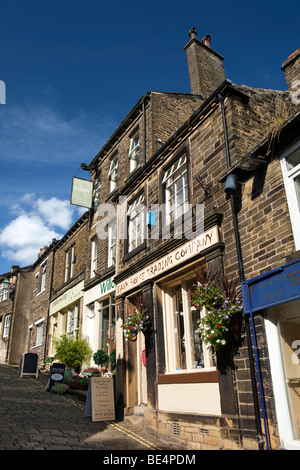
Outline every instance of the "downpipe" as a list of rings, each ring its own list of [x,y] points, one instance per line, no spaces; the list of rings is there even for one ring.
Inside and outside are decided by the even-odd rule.
[[[261,376],[259,362],[257,351],[256,336],[255,327],[252,314],[250,317],[251,321],[251,327],[250,327],[249,317],[245,315],[246,332],[248,353],[249,357],[251,381],[254,405],[256,427],[257,433],[256,439],[260,450],[264,450],[264,437],[262,431],[259,406],[258,393],[256,381],[254,360],[252,350],[253,352],[251,337],[251,328],[252,326],[252,332],[254,343],[256,363],[257,373],[261,398],[261,404],[264,422],[266,445],[268,451],[269,448],[268,436],[264,402],[263,400]],[[240,283],[245,280],[239,232],[234,199],[232,192],[230,195],[230,200],[233,222],[235,235],[235,239],[238,261]],[[224,99],[219,93],[218,98],[221,108],[225,145],[227,168],[229,169],[231,165],[227,129]]]

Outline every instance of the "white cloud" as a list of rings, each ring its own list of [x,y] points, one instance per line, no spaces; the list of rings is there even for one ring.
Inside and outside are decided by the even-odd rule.
[[[61,239],[61,235],[48,227],[42,219],[41,217],[32,215],[20,215],[5,227],[0,234],[0,243],[4,248],[2,254],[5,257],[21,264],[30,264],[34,262],[38,255],[40,248],[52,241],[53,238]]]
[[[53,197],[48,200],[38,199],[36,203],[37,209],[39,213],[45,220],[50,226],[56,226],[65,229],[69,228],[72,222],[73,214],[73,209],[70,205],[70,202],[65,200],[63,201]]]
[[[54,197],[44,200],[40,198],[36,200],[34,193],[27,193],[21,198],[19,203],[13,208],[12,213],[16,217],[8,223],[0,233],[0,245],[2,249],[2,257],[9,259],[13,263],[23,266],[32,264],[37,258],[41,247],[51,244],[53,238],[60,239],[80,215],[82,211],[70,205],[69,201],[64,200],[60,200]]]

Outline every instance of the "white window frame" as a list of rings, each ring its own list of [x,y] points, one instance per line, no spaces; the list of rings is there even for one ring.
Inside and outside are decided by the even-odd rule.
[[[100,202],[100,197],[101,179],[101,175],[99,175],[99,176],[96,180],[94,184],[93,193],[93,200],[94,208],[98,207],[98,206]]]
[[[117,236],[117,230],[116,221],[114,220],[108,224],[108,267],[115,265],[116,260],[116,256]]]
[[[114,191],[115,190],[117,186],[118,168],[118,156],[115,156],[111,161],[109,170],[108,177],[110,181],[110,192]]]
[[[168,225],[180,218],[183,214],[187,212],[189,208],[188,206],[189,198],[188,183],[187,160],[186,154],[184,154],[165,170],[162,182],[164,187],[166,210],[166,224]],[[179,197],[180,193],[182,193],[182,202]]]
[[[128,222],[128,252],[130,252],[137,248],[144,242],[146,235],[146,225],[145,221],[146,217],[146,210],[144,204],[144,195],[142,195],[137,198],[130,204],[127,212]]]
[[[137,167],[139,162],[139,132],[136,132],[131,139],[130,144],[129,154],[130,166],[130,172],[134,171]]]
[[[76,261],[75,254],[75,245],[73,245],[66,251],[65,264],[65,282],[69,281],[74,275],[75,261]]]
[[[11,315],[6,315],[5,317],[3,333],[3,338],[8,337],[9,333],[10,325]]]
[[[5,288],[5,286],[4,288],[2,283],[0,290],[0,302],[7,300],[8,298],[9,287]]]
[[[97,240],[95,239],[96,240],[92,240],[91,253],[91,278],[95,277],[96,276],[97,268],[98,255],[97,244]]]
[[[40,293],[44,292],[46,287],[46,280],[47,262],[47,258],[41,265],[42,274],[41,275]]]
[[[44,324],[44,318],[43,318],[35,322],[36,330],[36,338],[35,347],[41,346],[43,343]]]
[[[190,299],[189,290],[185,281],[178,280],[163,288],[163,310],[164,334],[166,357],[166,373],[177,373],[196,372],[217,370],[213,363],[212,355],[207,345],[203,341],[202,344],[204,366],[202,367],[194,362],[193,352],[192,309]],[[178,344],[176,315],[182,314],[184,327],[185,341],[185,352],[186,368],[178,368],[177,360],[178,356]],[[179,288],[180,285],[181,291],[183,312],[175,312],[175,295],[173,291],[174,287]],[[201,313],[201,317],[206,314],[204,309]]]
[[[300,176],[300,163],[295,167],[291,169],[288,168],[287,161],[288,157],[294,152],[298,150],[300,153],[300,141],[298,141],[281,155],[280,159],[286,194],[290,216],[295,245],[295,249],[298,250],[300,249],[300,200],[298,200],[295,185],[295,179]]]
[[[78,304],[74,304],[73,306],[69,306],[65,311],[60,312],[62,316],[61,321],[62,331],[61,329],[60,335],[63,336],[73,337],[75,339],[78,337],[79,333],[79,308]],[[71,320],[73,322],[73,326],[71,322]],[[73,315],[73,320],[72,318]]]

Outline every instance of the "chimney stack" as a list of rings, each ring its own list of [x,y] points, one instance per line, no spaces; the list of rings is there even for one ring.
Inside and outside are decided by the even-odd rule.
[[[189,32],[190,41],[188,43],[184,48],[186,52],[187,56],[188,67],[191,91],[192,94],[201,95],[206,99],[213,93],[218,86],[222,84],[225,79],[225,73],[223,65],[223,57],[212,49],[211,48],[211,37],[207,34],[200,42],[197,38],[197,32],[195,28],[192,28]]]
[[[290,55],[287,59],[282,65],[281,70],[283,70],[287,84],[289,90],[292,91],[293,87],[293,82],[297,81],[295,80],[300,80],[300,49],[297,49],[294,53]]]

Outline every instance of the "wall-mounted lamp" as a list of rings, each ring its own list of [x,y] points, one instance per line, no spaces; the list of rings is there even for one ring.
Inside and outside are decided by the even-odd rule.
[[[225,185],[225,191],[228,196],[234,195],[237,191],[237,186],[238,182],[237,179],[237,175],[233,173],[232,173],[227,176],[227,177]]]

